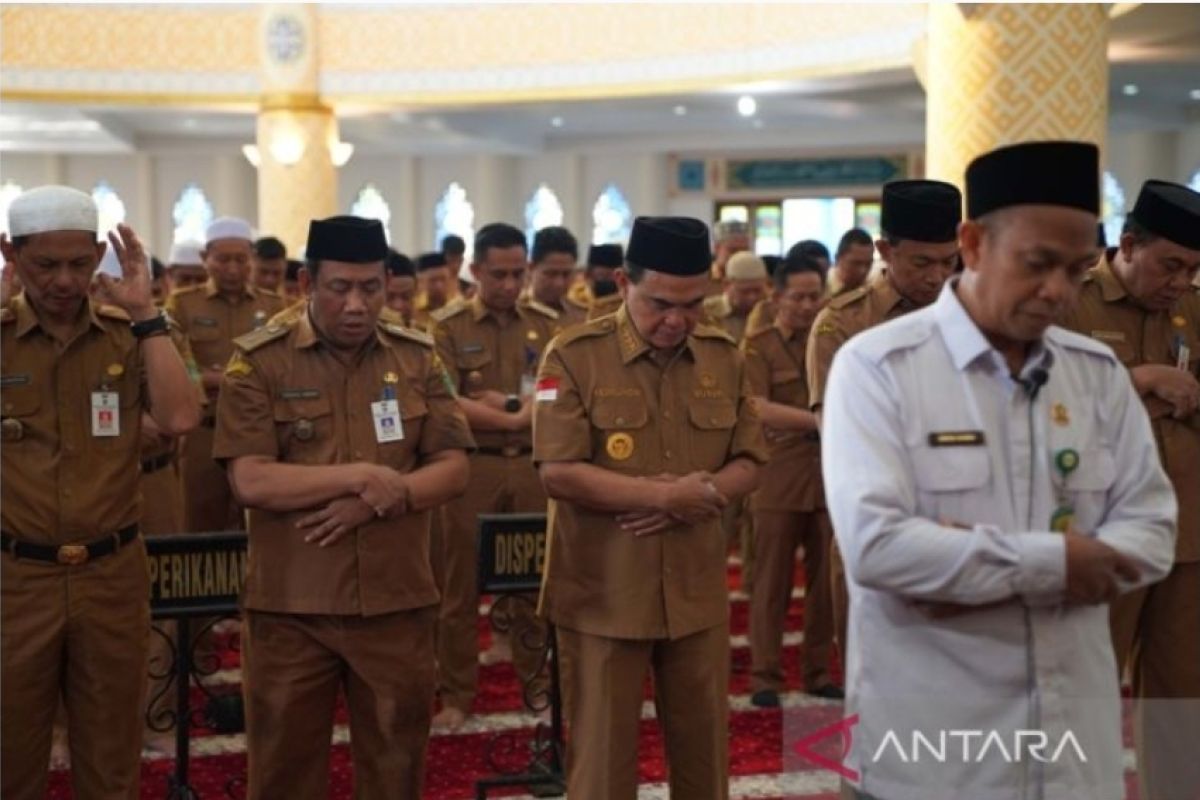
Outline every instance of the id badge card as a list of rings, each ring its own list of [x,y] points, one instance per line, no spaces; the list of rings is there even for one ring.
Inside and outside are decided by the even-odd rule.
[[[120,435],[119,396],[117,392],[107,391],[96,391],[91,393],[91,408],[92,436],[97,437],[116,437]]]
[[[371,403],[372,415],[377,443],[385,443],[403,440],[404,436],[401,417],[399,411],[398,401],[391,399],[386,399]]]

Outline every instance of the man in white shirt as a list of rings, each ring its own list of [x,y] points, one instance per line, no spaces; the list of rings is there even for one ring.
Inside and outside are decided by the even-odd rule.
[[[847,571],[851,600],[846,713],[858,716],[847,766],[856,772],[858,796],[886,800],[1116,800],[1124,797],[1120,705],[1106,605],[1119,594],[1161,579],[1172,563],[1177,504],[1160,464],[1148,419],[1124,369],[1108,347],[1052,324],[1077,298],[1085,271],[1096,262],[1095,232],[1099,203],[1097,147],[1079,142],[1034,142],[1002,148],[972,161],[966,176],[968,214],[958,233],[966,272],[946,285],[935,304],[856,336],[838,351],[830,377],[823,433],[823,468],[828,504]]]

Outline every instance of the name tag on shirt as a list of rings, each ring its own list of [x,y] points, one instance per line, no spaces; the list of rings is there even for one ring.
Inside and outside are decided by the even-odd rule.
[[[372,414],[377,443],[384,443],[400,441],[404,439],[402,423],[399,410],[398,401],[393,399],[376,401],[371,404]]]
[[[115,392],[107,391],[97,391],[91,393],[91,407],[92,435],[96,437],[116,437],[120,435],[119,395]]]
[[[943,432],[931,432],[928,437],[929,447],[983,446],[985,443],[984,431],[945,431]]]

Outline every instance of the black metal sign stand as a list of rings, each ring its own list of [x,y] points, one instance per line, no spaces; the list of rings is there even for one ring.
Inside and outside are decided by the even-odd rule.
[[[175,758],[174,770],[167,778],[166,800],[200,800],[189,779],[191,729],[206,722],[206,709],[192,707],[190,688],[193,682],[210,702],[215,697],[202,680],[217,672],[220,665],[215,655],[198,657],[196,652],[213,628],[222,621],[238,619],[237,599],[241,581],[226,581],[224,586],[233,588],[227,593],[213,594],[210,587],[190,586],[179,596],[164,595],[152,580],[152,618],[153,622],[174,621],[174,634],[153,623],[151,634],[165,639],[170,653],[170,663],[163,665],[150,664],[149,678],[163,682],[148,702],[145,714],[148,728],[162,734],[174,728]],[[147,550],[152,560],[152,575],[173,557],[181,567],[198,554],[221,553],[227,559],[239,557],[246,549],[247,536],[244,531],[146,537]],[[154,707],[173,689],[175,698],[174,707],[155,711]],[[235,798],[234,789],[245,781],[236,776],[225,785],[227,797]],[[178,590],[179,584],[164,579],[162,585]]]
[[[539,654],[532,674],[519,674],[525,708],[539,716],[549,709],[550,724],[539,721],[535,728],[532,741],[527,743],[524,735],[510,732],[499,734],[488,743],[487,762],[495,776],[476,781],[476,800],[487,800],[489,790],[502,787],[524,786],[537,797],[558,797],[565,793],[562,699],[556,635],[552,625],[517,632],[514,623],[520,610],[533,611],[536,605],[534,597],[540,586],[541,554],[544,545],[546,514],[480,514],[479,531],[479,592],[496,596],[488,616],[493,629],[498,634],[514,634],[512,644],[514,652],[521,648]],[[523,747],[529,747],[529,760],[516,772],[499,764],[500,752],[518,752]],[[542,688],[548,670],[548,688]],[[535,541],[539,557],[533,557]],[[525,546],[511,547],[513,541]]]

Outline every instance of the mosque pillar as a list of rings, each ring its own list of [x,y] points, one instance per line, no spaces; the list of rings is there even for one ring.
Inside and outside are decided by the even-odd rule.
[[[322,103],[319,94],[319,54],[317,50],[317,6],[305,4],[265,5],[260,12],[260,58],[263,95],[257,120],[258,228],[262,233],[280,237],[291,253],[299,253],[306,243],[309,220],[336,214],[338,190],[334,153],[339,141],[336,118],[331,108]]]
[[[926,176],[962,185],[965,168],[974,157],[997,147],[1029,140],[1068,139],[1094,142],[1104,151],[1108,112],[1108,6],[1104,4],[972,4],[930,3],[925,63],[917,66],[927,93],[926,132]]]

